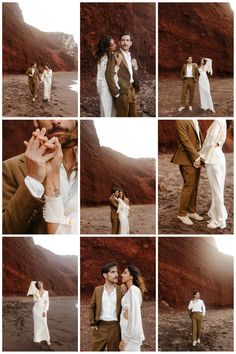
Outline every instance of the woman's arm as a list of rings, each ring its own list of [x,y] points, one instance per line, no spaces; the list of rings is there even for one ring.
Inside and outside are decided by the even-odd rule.
[[[207,135],[202,147],[200,151],[200,155],[203,160],[207,160],[210,157],[212,149],[216,147],[218,142],[218,138],[220,131],[221,127],[219,122],[216,119],[212,124],[207,133]]]
[[[49,309],[49,298],[48,291],[46,291],[46,294],[44,302],[44,306],[43,317],[46,317],[47,312]]]

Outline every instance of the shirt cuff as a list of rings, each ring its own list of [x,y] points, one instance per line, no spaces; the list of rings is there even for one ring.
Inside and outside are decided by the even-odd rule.
[[[33,197],[38,198],[42,198],[42,197],[44,193],[44,187],[40,182],[29,176],[26,176],[24,181],[26,186],[32,195]]]
[[[120,95],[121,94],[118,94],[114,97],[118,98]]]

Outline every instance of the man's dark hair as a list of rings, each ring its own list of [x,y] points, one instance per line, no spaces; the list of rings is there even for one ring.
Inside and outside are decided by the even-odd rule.
[[[132,40],[132,35],[129,31],[126,31],[122,32],[119,38],[120,41],[122,37],[126,35],[129,35],[130,37],[131,42]]]
[[[34,64],[38,64],[35,62],[34,61],[31,65],[31,68]]]
[[[116,262],[109,262],[102,266],[101,271],[101,273],[102,277],[105,272],[105,274],[110,273],[108,272],[112,269],[110,268],[116,267],[117,267],[117,266]]]
[[[117,187],[113,187],[111,190],[111,194],[113,194],[117,191],[119,191],[119,188]]]

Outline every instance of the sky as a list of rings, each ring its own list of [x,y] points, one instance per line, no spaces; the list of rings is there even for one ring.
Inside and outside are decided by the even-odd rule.
[[[35,244],[39,245],[51,251],[56,254],[61,255],[78,255],[79,253],[79,240],[78,236],[67,235],[48,235],[46,236],[33,236],[33,237]]]
[[[234,256],[236,247],[235,237],[233,234],[232,236],[220,235],[221,236],[216,236],[214,237],[216,242],[217,247],[220,252],[233,256]]]
[[[156,144],[157,138],[157,130],[155,122],[155,119],[141,119],[126,118],[114,119],[101,118],[95,121],[95,125],[97,133],[101,146],[109,147],[129,157],[138,158],[157,158],[157,148]]]
[[[75,0],[68,0],[64,1],[60,0],[56,1],[44,0],[37,1],[23,0],[19,0],[18,2],[22,11],[23,16],[26,23],[31,25],[42,31],[49,32],[63,32],[67,34],[72,34],[76,42],[78,43],[79,35],[79,1]]]

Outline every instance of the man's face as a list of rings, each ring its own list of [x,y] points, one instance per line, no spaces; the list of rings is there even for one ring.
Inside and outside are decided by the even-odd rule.
[[[188,57],[187,62],[188,64],[192,64],[192,57]]]
[[[36,68],[37,66],[37,64],[35,62],[33,65],[33,68]]]
[[[115,191],[115,193],[114,193],[117,198],[119,195],[119,191],[117,191],[119,190]]]
[[[65,141],[65,133],[69,133],[70,132],[74,129],[76,125],[76,121],[74,120],[36,120],[38,121],[34,121],[35,127],[40,128],[38,129],[46,128],[46,136],[50,139],[53,137],[57,137],[62,145]]]
[[[132,46],[132,42],[130,37],[129,35],[125,35],[123,36],[122,36],[119,42],[121,49],[125,51],[129,51],[130,47]]]
[[[113,284],[117,283],[118,281],[118,270],[116,266],[115,266],[113,267],[112,267],[108,273],[104,273],[104,276],[107,281]]]

